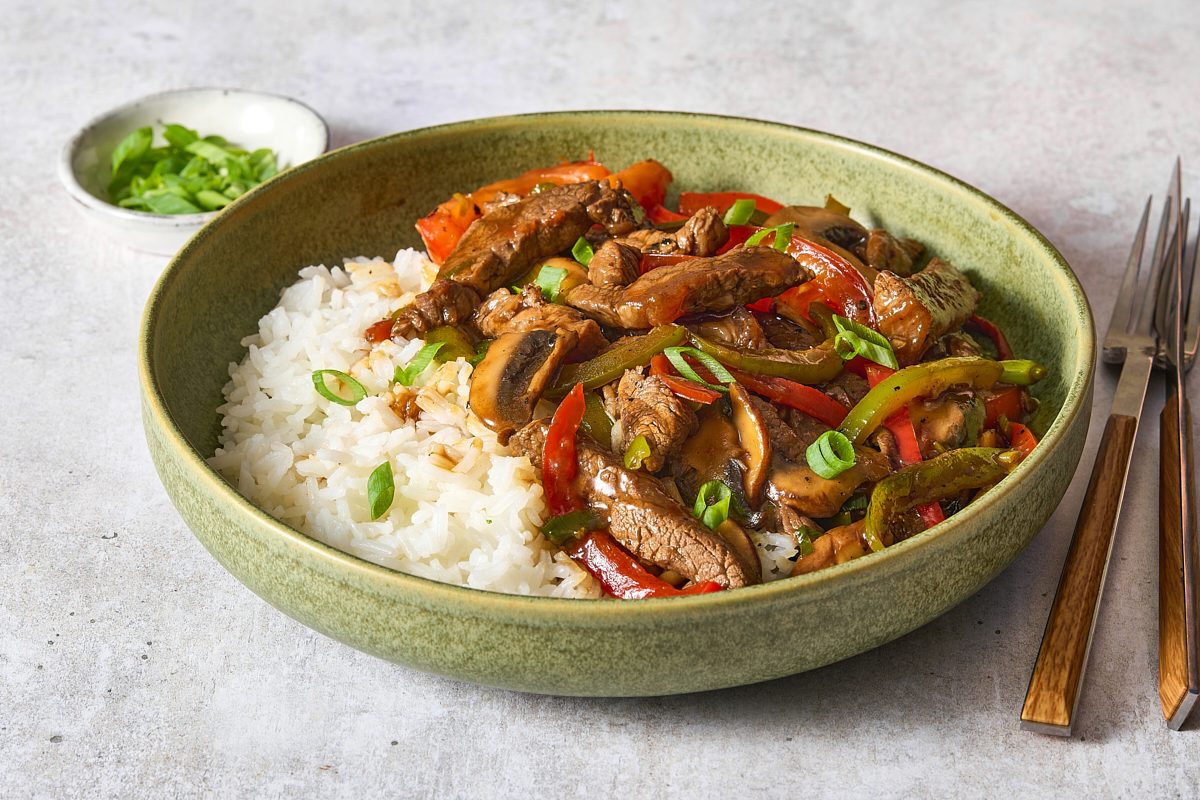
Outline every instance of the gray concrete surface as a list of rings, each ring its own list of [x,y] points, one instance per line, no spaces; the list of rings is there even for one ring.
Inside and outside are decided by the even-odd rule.
[[[1017,714],[1084,485],[1080,474],[1055,517],[1014,565],[980,593],[932,624],[874,652],[807,675],[724,692],[654,700],[585,700],[533,697],[465,685],[387,664],[328,640],[274,611],[223,571],[191,537],[158,484],[141,437],[135,375],[135,336],[143,300],[165,260],[120,249],[83,225],[54,179],[55,158],[68,135],[92,115],[146,93],[190,84],[255,87],[300,97],[328,115],[337,144],[426,124],[511,112],[598,107],[682,109],[757,116],[833,131],[911,155],[978,185],[1028,218],[1063,250],[1086,286],[1099,320],[1106,321],[1132,228],[1146,192],[1159,191],[1174,155],[1184,155],[1190,188],[1200,191],[1200,37],[1194,3],[983,3],[667,3],[377,4],[334,9],[310,2],[209,3],[101,2],[66,4],[2,0],[0,32],[0,321],[0,426],[0,797],[27,797],[821,797],[1196,797],[1200,789],[1198,733],[1166,731],[1155,698],[1155,446],[1139,448],[1074,741],[1019,732]],[[1093,427],[1106,415],[1115,377],[1099,373]],[[1157,441],[1156,407],[1145,419],[1144,444]]]

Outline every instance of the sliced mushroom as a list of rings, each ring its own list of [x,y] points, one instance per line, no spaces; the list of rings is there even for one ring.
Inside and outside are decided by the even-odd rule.
[[[740,444],[737,430],[731,420],[720,411],[717,403],[702,408],[698,415],[699,427],[696,433],[685,441],[679,455],[673,462],[674,473],[687,505],[693,500],[703,484],[710,480],[720,480],[740,496],[742,492],[743,463],[746,456]]]
[[[714,530],[737,554],[753,577],[753,583],[761,582],[761,561],[756,547],[744,529],[731,519],[726,519]]]
[[[772,459],[772,450],[768,430],[762,415],[751,399],[748,393],[740,384],[735,383],[730,386],[730,394],[733,421],[738,433],[739,441],[746,455],[745,466],[742,477],[746,497],[752,507],[758,506]]]
[[[506,443],[513,433],[532,419],[534,407],[567,355],[575,348],[576,336],[568,331],[530,330],[503,334],[491,344],[485,357],[473,371],[470,389],[470,408],[488,428],[495,431],[501,443]]]
[[[798,558],[791,573],[792,576],[806,574],[860,557],[869,552],[864,540],[864,522],[860,520],[831,530],[813,541],[813,551],[807,555]]]
[[[785,206],[769,216],[763,225],[772,226],[788,223],[794,224],[793,234],[831,249],[848,260],[870,283],[874,281],[876,270],[864,263],[861,256],[869,234],[866,228],[847,216],[821,207],[811,206]]]
[[[836,515],[843,505],[861,484],[880,480],[890,472],[888,461],[881,453],[864,447],[856,447],[856,464],[832,479],[821,478],[806,464],[788,462],[776,457],[770,472],[767,496],[778,505],[787,505],[799,513],[816,518],[826,518]]]

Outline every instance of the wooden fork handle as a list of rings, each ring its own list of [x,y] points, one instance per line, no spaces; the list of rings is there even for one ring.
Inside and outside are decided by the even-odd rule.
[[[1185,396],[1182,415],[1176,412],[1180,395],[1176,388],[1170,395],[1161,415],[1159,577],[1159,664],[1158,691],[1164,717],[1172,729],[1179,730],[1200,693],[1200,678],[1197,666],[1196,637],[1195,557],[1193,540],[1195,527],[1194,506],[1189,509],[1190,530],[1186,536],[1181,499],[1182,491],[1192,492],[1194,467],[1190,454],[1180,449],[1180,416],[1185,430],[1182,440],[1190,446],[1192,432],[1190,406]],[[1187,464],[1186,482],[1181,486],[1181,464]]]
[[[1113,414],[1108,419],[1050,613],[1021,714],[1022,728],[1069,737],[1084,674],[1138,425],[1137,417]]]

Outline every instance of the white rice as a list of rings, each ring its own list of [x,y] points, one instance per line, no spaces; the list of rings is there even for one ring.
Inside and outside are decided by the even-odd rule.
[[[513,457],[466,407],[471,366],[462,360],[428,368],[410,390],[391,383],[397,365],[406,365],[421,347],[419,340],[371,345],[362,337],[365,328],[403,306],[431,282],[436,268],[420,253],[403,249],[391,265],[380,259],[349,259],[341,269],[313,266],[300,270],[300,280],[283,291],[280,303],[260,320],[258,333],[243,340],[248,352],[240,364],[231,364],[224,397],[220,446],[209,462],[252,502],[279,519],[328,544],[378,564],[439,581],[506,593],[568,597],[600,597],[598,582],[536,532],[545,512],[541,486],[527,458]],[[314,391],[312,372],[330,368],[348,373],[365,387],[368,395],[351,408],[331,402]],[[369,474],[384,461],[391,462],[396,498],[381,519],[371,521],[366,489]],[[421,412],[417,420],[402,419],[390,404],[397,394],[413,390]]]

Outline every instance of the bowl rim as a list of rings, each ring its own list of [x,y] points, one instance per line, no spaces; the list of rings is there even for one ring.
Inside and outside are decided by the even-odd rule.
[[[147,103],[171,96],[199,95],[206,94],[236,95],[279,102],[297,107],[320,127],[320,146],[312,156],[296,166],[307,163],[328,152],[331,138],[329,125],[322,115],[309,105],[300,100],[286,95],[241,88],[210,86],[199,86],[165,90],[140,97],[96,115],[72,135],[60,150],[57,166],[58,178],[73,201],[84,207],[107,215],[113,218],[143,225],[166,228],[199,227],[214,219],[223,209],[192,214],[168,215],[123,208],[97,197],[83,187],[74,168],[74,158],[87,135],[104,122],[133,110]]]
[[[188,442],[166,407],[150,361],[154,328],[165,291],[174,280],[178,265],[213,234],[211,225],[204,226],[176,253],[157,281],[145,305],[140,327],[138,367],[144,414],[154,417],[162,441],[201,483],[238,517],[238,529],[257,526],[288,546],[306,554],[319,569],[428,606],[440,606],[467,617],[502,614],[528,625],[636,625],[647,616],[688,618],[745,603],[770,604],[791,593],[826,593],[863,571],[876,569],[936,544],[985,513],[1010,489],[1033,479],[1037,469],[1049,456],[1050,448],[1038,448],[996,487],[952,517],[913,537],[863,559],[857,559],[816,572],[722,592],[678,598],[644,599],[638,602],[590,602],[578,599],[509,594],[442,582],[379,565],[322,542],[274,518],[245,498]],[[938,169],[880,147],[822,131],[754,118],[680,111],[599,109],[595,110],[538,112],[465,120],[392,133],[344,146],[297,166],[246,193],[234,202],[239,206],[254,202],[278,180],[297,179],[308,169],[320,168],[323,163],[404,139],[482,132],[515,126],[550,125],[581,118],[659,120],[696,125],[733,125],[783,136],[803,136],[848,150],[860,157],[882,161],[939,181],[992,209],[1034,241],[1058,268],[1053,277],[1065,296],[1077,299],[1085,323],[1074,349],[1080,368],[1071,378],[1060,410],[1041,440],[1055,446],[1082,413],[1090,414],[1091,386],[1095,371],[1095,332],[1093,311],[1081,284],[1063,255],[1041,232],[1014,211],[977,188]]]

